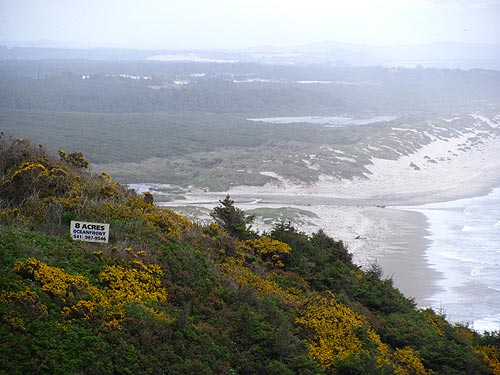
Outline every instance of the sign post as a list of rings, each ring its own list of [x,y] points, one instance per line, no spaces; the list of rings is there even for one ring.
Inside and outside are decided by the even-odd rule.
[[[71,221],[70,232],[72,239],[77,241],[92,242],[108,243],[109,239],[109,224],[105,223],[84,222],[78,221]]]

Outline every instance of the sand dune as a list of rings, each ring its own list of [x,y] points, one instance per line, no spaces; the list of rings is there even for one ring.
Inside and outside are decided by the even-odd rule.
[[[478,195],[485,193],[500,182],[500,117],[489,118],[476,114],[450,120],[444,119],[431,123],[425,127],[415,128],[407,126],[388,133],[387,138],[394,142],[404,145],[410,133],[419,132],[426,138],[411,142],[413,149],[409,151],[403,147],[392,147],[391,152],[399,154],[397,158],[371,156],[365,168],[369,171],[362,176],[351,179],[343,179],[323,173],[315,184],[299,185],[275,173],[263,171],[261,173],[274,177],[274,181],[261,187],[238,186],[231,189],[228,193],[235,195],[263,194],[268,195],[298,195],[324,197],[375,204],[420,204]],[[383,145],[379,144],[358,146],[358,151],[351,151],[353,160],[370,150],[380,150]],[[446,121],[446,129],[441,123]]]
[[[301,185],[293,182],[275,172],[261,171],[265,175],[273,177],[273,182],[261,187],[249,186],[237,186],[227,192],[217,193],[192,192],[186,195],[187,200],[167,203],[170,205],[198,205],[211,208],[227,193],[245,210],[260,207],[276,208],[289,207],[310,211],[316,214],[316,218],[309,218],[307,224],[301,226],[302,231],[311,232],[321,228],[330,235],[345,242],[354,256],[354,261],[363,267],[376,262],[383,268],[385,275],[393,278],[397,286],[407,295],[415,298],[420,305],[425,306],[429,297],[439,289],[440,273],[428,265],[425,253],[428,243],[426,239],[426,219],[422,214],[394,209],[396,206],[421,204],[482,195],[500,184],[500,115],[471,114],[438,119],[419,126],[405,124],[392,127],[384,139],[379,139],[359,145],[348,151],[331,148],[331,152],[350,159],[370,160],[365,166],[367,173],[349,180],[323,174],[315,184]],[[258,229],[269,229],[270,225],[261,223]]]

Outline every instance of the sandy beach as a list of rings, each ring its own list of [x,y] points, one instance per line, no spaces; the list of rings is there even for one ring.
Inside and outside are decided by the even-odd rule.
[[[320,228],[336,239],[340,239],[345,243],[352,254],[355,263],[364,267],[376,264],[382,268],[384,277],[392,278],[395,284],[406,296],[413,297],[420,306],[429,306],[428,298],[439,291],[439,281],[442,275],[437,271],[429,266],[425,253],[429,243],[429,235],[426,217],[421,213],[396,209],[375,207],[341,206],[312,206],[308,208],[319,217],[315,220],[316,228],[309,228],[310,232]]]
[[[273,172],[262,171],[259,173],[274,177],[274,181],[263,186],[237,186],[230,189],[231,195],[265,195],[269,196],[292,195],[296,198],[333,200],[369,205],[415,205],[485,195],[494,187],[500,184],[500,116],[495,116],[492,120],[480,115],[469,115],[469,119],[459,121],[470,121],[467,126],[461,125],[446,135],[439,135],[440,128],[446,130],[441,122],[431,125],[423,131],[428,138],[428,142],[411,144],[415,149],[403,153],[397,149],[390,149],[400,155],[396,158],[370,157],[370,163],[365,166],[368,171],[364,176],[351,179],[341,179],[326,175],[320,175],[318,181],[312,185],[300,185]],[[388,137],[397,135],[399,144],[404,142],[405,136],[418,130],[407,128],[394,128],[393,133],[389,133]],[[384,147],[380,145],[375,146],[368,144],[364,148],[378,150]],[[442,119],[445,123],[452,120]],[[430,128],[434,133],[427,133]]]
[[[395,209],[361,205],[337,205],[333,204],[301,205],[281,204],[258,199],[252,200],[236,195],[231,195],[238,207],[246,211],[262,208],[279,209],[284,207],[311,212],[317,217],[308,218],[307,222],[297,226],[299,230],[309,233],[322,229],[329,235],[338,240],[342,240],[352,254],[354,262],[364,268],[376,264],[382,268],[384,277],[392,278],[395,284],[406,296],[414,298],[418,305],[424,307],[429,306],[428,298],[439,291],[440,272],[430,267],[425,255],[426,248],[429,244],[429,235],[426,217],[422,214],[417,212]],[[212,209],[223,196],[209,196],[203,195],[204,201],[196,199],[187,202],[169,203],[168,206],[185,205],[189,202],[194,205]],[[252,227],[260,232],[269,231],[273,226],[258,220]]]
[[[428,307],[432,297],[440,291],[440,281],[444,277],[438,265],[430,264],[426,252],[429,246],[431,235],[426,216],[421,213],[397,209],[398,206],[415,205],[486,195],[491,189],[500,185],[500,115],[490,118],[480,115],[469,115],[470,124],[446,135],[432,135],[429,142],[412,151],[393,159],[371,158],[366,178],[338,179],[323,175],[316,184],[303,186],[271,172],[261,172],[275,177],[275,181],[260,187],[250,186],[237,186],[222,193],[192,192],[187,194],[186,199],[164,204],[170,206],[200,206],[211,209],[227,194],[231,195],[239,207],[245,210],[288,207],[311,212],[317,215],[300,226],[300,230],[310,233],[321,228],[329,235],[344,242],[352,253],[355,263],[363,267],[376,263],[382,267],[385,277],[391,277],[398,288],[406,295],[414,298],[420,307]],[[257,223],[256,228],[262,230],[271,229],[269,224]],[[395,128],[394,133],[413,130]],[[443,121],[452,123],[455,119],[443,119]],[[437,133],[441,127],[435,125]]]
[[[389,209],[383,211],[379,210],[375,212],[370,210],[363,213],[381,228],[377,232],[379,249],[375,255],[378,263],[384,271],[384,276],[392,278],[396,286],[407,296],[413,297],[420,307],[429,306],[430,302],[428,298],[439,291],[439,281],[442,277],[441,273],[430,267],[425,253],[429,243],[428,237],[429,233],[426,217],[417,212]],[[385,233],[392,233],[392,237],[386,238]]]

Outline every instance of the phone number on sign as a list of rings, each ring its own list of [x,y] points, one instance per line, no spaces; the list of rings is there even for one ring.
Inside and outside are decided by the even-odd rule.
[[[106,237],[102,236],[87,235],[83,235],[73,234],[73,239],[76,240],[97,241],[95,242],[106,242]]]

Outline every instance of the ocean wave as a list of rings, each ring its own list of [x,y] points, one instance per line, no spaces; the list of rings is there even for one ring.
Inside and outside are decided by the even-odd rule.
[[[477,331],[480,332],[487,331],[491,332],[494,331],[498,331],[500,328],[500,315],[492,315],[490,316],[485,317],[475,320],[472,324],[472,328]]]
[[[488,274],[489,273],[485,272],[484,268],[480,267],[476,268],[473,268],[470,273],[471,276],[474,277],[487,276]]]
[[[500,284],[498,287],[492,286],[491,285],[487,287],[489,289],[500,292]]]
[[[151,187],[149,185],[145,184],[128,184],[127,187],[134,190],[139,194],[141,194],[150,191]]]
[[[443,257],[448,259],[457,260],[464,263],[483,264],[491,264],[491,262],[487,259],[482,259],[469,257],[459,254],[455,252],[445,251],[439,253],[439,255]]]

